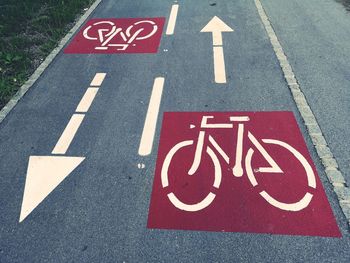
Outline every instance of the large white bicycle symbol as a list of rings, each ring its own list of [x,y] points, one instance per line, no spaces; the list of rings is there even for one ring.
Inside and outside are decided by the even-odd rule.
[[[158,27],[154,21],[148,20],[141,20],[143,21],[138,21],[131,25],[123,33],[122,28],[118,28],[112,21],[101,21],[97,22],[92,25],[88,26],[83,32],[84,37],[89,40],[98,41],[99,46],[94,47],[97,50],[106,50],[110,47],[113,47],[120,51],[125,50],[129,47],[130,43],[135,46],[134,42],[138,40],[143,40],[151,37],[158,31]],[[119,35],[124,43],[120,44],[110,43]]]
[[[279,146],[290,152],[303,167],[305,171],[309,187],[316,189],[316,182],[315,175],[312,168],[303,155],[290,145],[285,142],[273,139],[262,139],[263,144],[259,142],[253,134],[248,131],[248,136],[249,140],[262,155],[271,167],[261,167],[254,169],[252,167],[252,158],[255,151],[250,147],[245,157],[245,167],[248,178],[253,187],[259,185],[253,173],[284,173],[281,169],[264,148],[264,146],[273,145]],[[213,116],[202,116],[201,129],[234,129],[233,122],[238,122],[238,127],[236,153],[234,166],[231,171],[235,177],[242,177],[244,172],[242,163],[243,147],[244,123],[250,120],[248,116],[230,116],[231,123],[222,123],[208,124],[208,119],[213,119]],[[217,154],[213,151],[213,147],[228,165],[230,162],[230,158],[219,145],[213,137],[209,135],[209,144],[206,148],[206,152],[211,159],[214,165],[215,177],[213,187],[219,189],[222,177],[222,172],[220,163]],[[299,211],[307,207],[312,200],[313,194],[308,191],[299,201],[292,203],[285,203],[277,200],[264,190],[258,193],[271,205],[282,210],[289,211]],[[208,195],[201,201],[195,204],[187,204],[178,199],[176,195],[172,192],[168,193],[167,195],[172,204],[177,208],[186,211],[193,212],[201,210],[209,206],[214,201],[216,194],[210,191]],[[194,140],[186,140],[178,143],[170,149],[164,161],[161,172],[161,177],[162,187],[165,188],[169,186],[169,178],[168,174],[170,164],[173,158],[183,147],[194,147]],[[200,165],[203,152],[205,136],[205,131],[201,130],[196,141],[194,161],[187,175],[194,175]]]

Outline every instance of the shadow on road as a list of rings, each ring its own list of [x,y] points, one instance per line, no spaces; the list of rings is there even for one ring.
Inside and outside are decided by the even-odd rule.
[[[346,10],[350,12],[350,0],[334,0],[339,3],[340,3],[344,6]]]

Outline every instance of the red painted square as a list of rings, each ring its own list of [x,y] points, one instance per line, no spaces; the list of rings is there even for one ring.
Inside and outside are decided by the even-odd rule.
[[[340,237],[341,235],[320,180],[294,116],[292,112],[169,112],[164,114],[148,221],[148,228],[237,232],[243,232]],[[194,161],[197,152],[198,162]],[[199,147],[201,140],[203,147]]]
[[[155,18],[114,18],[92,19],[88,21],[65,49],[63,53],[77,53],[81,54],[98,53],[106,54],[119,53],[156,53],[159,45],[163,29],[165,18],[161,17]]]

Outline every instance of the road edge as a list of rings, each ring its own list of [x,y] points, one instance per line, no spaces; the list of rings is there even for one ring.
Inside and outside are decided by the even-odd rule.
[[[16,93],[4,107],[0,111],[0,124],[17,104],[26,93],[33,85],[39,78],[46,69],[51,63],[66,44],[90,15],[96,8],[100,4],[102,0],[96,0],[90,7],[79,19],[76,23],[71,29],[61,40],[57,47],[52,50],[52,51],[39,66],[35,71],[29,78],[19,89]]]
[[[321,161],[325,169],[325,172],[330,182],[333,186],[333,189],[336,194],[342,211],[346,218],[349,231],[350,223],[350,189],[346,184],[345,178],[339,169],[338,164],[329,147],[327,142],[324,137],[315,117],[299,85],[293,70],[286,56],[268,17],[265,12],[260,0],[254,0],[257,9],[262,22],[267,33],[283,73],[285,79],[292,94],[293,98],[305,124],[316,150],[317,154]]]

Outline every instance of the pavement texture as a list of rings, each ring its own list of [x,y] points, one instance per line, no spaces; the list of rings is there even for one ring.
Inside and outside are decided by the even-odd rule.
[[[186,1],[181,1],[174,35],[163,35],[157,54],[80,55],[59,53],[56,58],[0,125],[0,262],[238,262],[350,262],[350,241],[347,221],[310,138],[285,80],[280,66],[253,1],[232,1]],[[261,234],[153,230],[146,227],[163,112],[168,111],[286,111],[293,111],[318,172],[343,237],[333,238]],[[330,0],[315,1],[285,0],[278,1],[264,0],[262,3],[297,77],[299,83],[346,180],[350,181],[349,128],[350,40],[350,15],[341,4]],[[106,78],[66,155],[73,156],[86,156],[84,162],[59,185],[28,217],[23,223],[18,223],[29,155],[49,155],[96,72],[106,72]],[[133,17],[168,17],[173,1],[151,1],[103,0],[92,14],[90,18]],[[152,154],[146,157],[138,156],[138,149],[154,78],[160,76],[166,78]],[[222,34],[228,84],[215,84],[213,78],[212,35],[199,32],[213,16],[217,16],[234,28],[235,32]],[[144,169],[137,168],[140,162],[146,164]]]

